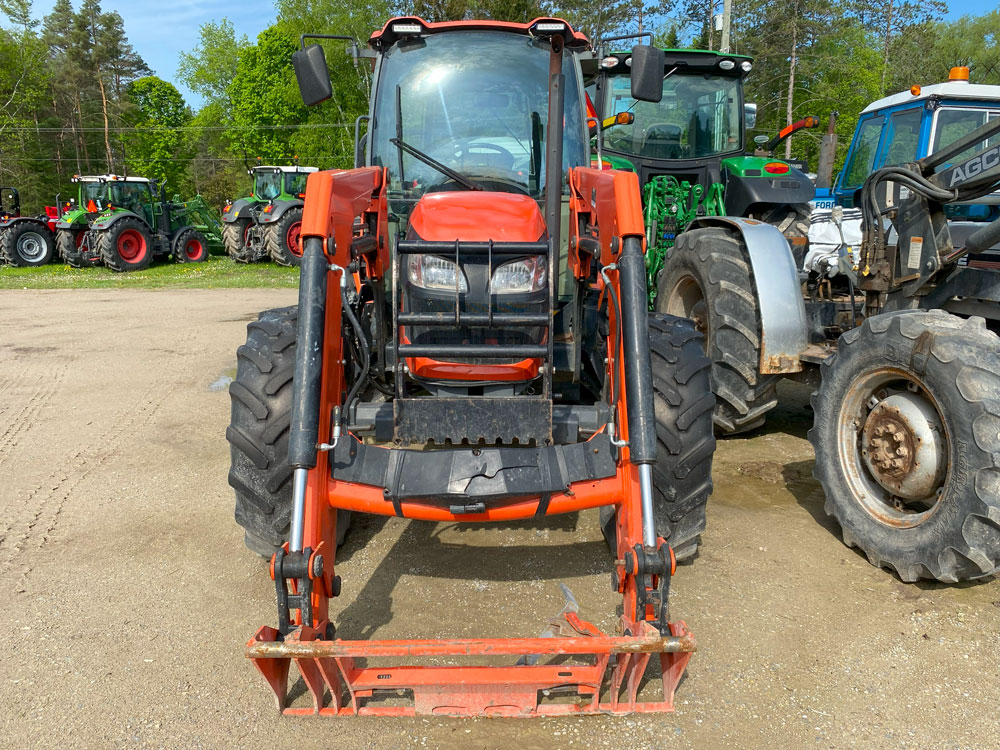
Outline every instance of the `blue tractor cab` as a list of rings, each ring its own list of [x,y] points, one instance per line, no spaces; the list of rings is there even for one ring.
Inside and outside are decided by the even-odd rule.
[[[970,84],[968,67],[956,67],[951,70],[948,81],[923,87],[916,85],[909,90],[886,97],[871,103],[861,114],[842,170],[838,175],[830,196],[838,204],[848,208],[857,206],[861,188],[866,178],[877,169],[915,161],[948,146],[974,130],[1000,117],[1000,85]],[[1000,193],[994,193],[971,204],[951,204],[946,209],[948,219],[991,220],[1000,216]],[[977,144],[958,156],[954,161],[959,163],[1000,140],[1000,136],[994,136],[990,141]]]

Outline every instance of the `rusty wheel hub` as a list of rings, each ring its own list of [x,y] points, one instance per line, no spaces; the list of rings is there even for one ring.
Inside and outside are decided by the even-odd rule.
[[[920,500],[934,496],[945,476],[947,467],[945,430],[934,406],[917,392],[895,393],[876,403],[869,413],[860,435],[861,452],[866,466],[872,477],[885,489],[894,495],[905,500]]]

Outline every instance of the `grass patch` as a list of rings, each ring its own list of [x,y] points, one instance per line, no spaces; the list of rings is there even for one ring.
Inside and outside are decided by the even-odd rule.
[[[298,288],[299,268],[281,267],[272,263],[238,264],[225,256],[211,256],[205,263],[183,264],[159,261],[146,270],[124,273],[116,273],[102,266],[85,269],[75,269],[63,264],[54,264],[33,268],[20,268],[0,266],[0,289],[123,288]]]

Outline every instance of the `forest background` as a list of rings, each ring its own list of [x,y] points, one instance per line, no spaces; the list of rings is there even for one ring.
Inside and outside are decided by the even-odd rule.
[[[353,154],[353,121],[367,110],[368,84],[366,70],[357,68],[336,42],[326,48],[335,88],[333,100],[312,109],[301,105],[289,59],[304,32],[350,34],[363,41],[390,16],[416,14],[430,21],[477,17],[524,21],[540,16],[562,16],[593,38],[649,30],[658,46],[718,49],[721,38],[711,19],[721,11],[721,0],[667,0],[661,3],[605,0],[408,0],[402,3],[372,0],[362,5],[349,0],[276,0],[273,22],[253,40],[238,34],[227,18],[202,24],[195,48],[180,53],[174,82],[152,75],[139,50],[132,48],[120,14],[102,8],[99,0],[57,0],[50,13],[38,18],[29,0],[0,0],[0,185],[19,187],[25,212],[38,212],[60,192],[69,195],[71,175],[122,171],[166,181],[168,192],[188,197],[199,192],[214,206],[250,190],[245,163],[287,164],[297,155],[300,163],[325,168],[350,166]],[[734,0],[731,51],[755,57],[754,69],[746,81],[746,101],[758,103],[757,127],[748,135],[768,134],[807,115],[818,115],[825,126],[830,111],[838,111],[839,168],[861,109],[885,94],[945,80],[952,65],[969,65],[974,83],[1000,84],[1000,9],[946,21],[947,5],[935,0]],[[816,165],[822,128],[793,136],[790,155]],[[186,103],[175,82],[201,100]]]

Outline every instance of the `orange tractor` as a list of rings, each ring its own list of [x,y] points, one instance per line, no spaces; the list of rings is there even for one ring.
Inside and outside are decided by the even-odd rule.
[[[268,557],[278,599],[277,627],[262,626],[247,645],[247,655],[268,682],[285,714],[362,715],[539,715],[672,710],[674,693],[696,644],[683,623],[669,618],[668,595],[676,560],[695,554],[711,487],[713,397],[700,335],[687,320],[646,312],[643,211],[635,173],[590,169],[580,57],[590,54],[587,39],[556,18],[524,24],[480,21],[428,23],[418,18],[396,18],[370,38],[366,49],[347,39],[354,57],[375,60],[369,127],[357,168],[309,175],[302,224],[303,250],[298,307],[267,311],[249,326],[232,389],[231,482],[237,493],[236,517],[251,548]],[[344,640],[336,635],[331,600],[342,592],[334,555],[353,512],[458,523],[538,518],[598,507],[613,556],[611,583],[623,602],[616,634],[606,635],[567,607],[554,628],[559,637],[416,640]],[[333,93],[323,48],[304,39],[293,60],[304,101],[314,105]],[[632,54],[632,96],[654,102],[662,93],[662,53],[640,45]],[[288,706],[289,668],[293,660],[312,696],[313,706]],[[663,685],[645,698],[638,693],[647,668]],[[457,657],[480,657],[502,663],[454,666]],[[405,706],[381,698],[402,693]],[[394,656],[405,665],[381,665]]]

